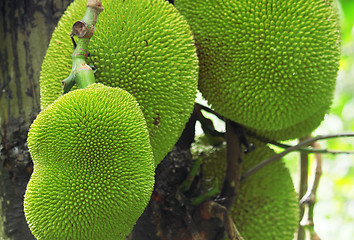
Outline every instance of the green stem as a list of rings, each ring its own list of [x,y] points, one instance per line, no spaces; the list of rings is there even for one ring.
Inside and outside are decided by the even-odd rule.
[[[77,84],[79,88],[85,88],[95,82],[94,72],[92,68],[86,64],[86,60],[89,54],[88,49],[90,40],[93,35],[96,22],[97,22],[98,16],[103,9],[102,5],[100,0],[87,0],[87,9],[85,14],[82,20],[75,22],[72,29],[71,37],[76,35],[79,39],[76,47],[72,55],[73,62],[73,66],[70,75],[66,79],[62,81],[63,87],[63,94],[69,92],[72,87]]]
[[[180,186],[181,191],[184,192],[189,190],[194,179],[199,169],[201,164],[201,160],[198,158],[193,164],[192,168],[187,177]]]
[[[216,180],[214,184],[211,189],[210,189],[205,193],[196,197],[191,199],[191,205],[197,206],[198,205],[205,201],[218,195],[220,191],[220,189],[218,181]]]
[[[76,82],[77,84],[80,89],[85,88],[90,85],[94,83],[95,83],[94,71],[93,71],[91,67],[86,64],[85,60],[81,58],[78,58],[72,61],[76,63],[74,63],[76,67],[75,72],[76,78]]]

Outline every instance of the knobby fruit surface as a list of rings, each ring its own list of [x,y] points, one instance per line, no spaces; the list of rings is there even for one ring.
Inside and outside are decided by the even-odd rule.
[[[28,145],[34,165],[34,170],[27,187],[24,202],[25,215],[30,228],[35,237],[40,240],[67,239],[77,240],[98,239],[125,239],[142,213],[148,203],[154,184],[154,161],[147,128],[143,115],[137,102],[134,97],[122,89],[108,87],[101,84],[93,84],[87,88],[73,91],[57,99],[39,114],[31,126],[28,136]]]
[[[340,51],[340,37],[338,11],[332,0],[316,0],[310,1],[288,0],[250,0],[233,0],[229,1],[207,0],[175,0],[175,6],[186,18],[192,29],[196,42],[198,56],[200,61],[199,90],[217,112],[232,120],[241,124],[266,137],[278,140],[302,137],[308,134],[319,125],[331,104],[339,65]]]
[[[160,162],[177,141],[193,109],[197,89],[198,67],[198,60],[195,47],[190,28],[183,16],[170,4],[163,0],[101,0],[104,10],[99,15],[89,47],[90,56],[88,62],[97,68],[95,75],[97,81],[109,86],[123,88],[134,96],[138,101],[146,119],[156,165]],[[75,0],[68,8],[60,20],[54,32],[42,66],[40,81],[41,107],[44,109],[62,94],[61,82],[69,75],[71,70],[73,45],[69,36],[73,23],[82,18],[86,9],[86,0]]]

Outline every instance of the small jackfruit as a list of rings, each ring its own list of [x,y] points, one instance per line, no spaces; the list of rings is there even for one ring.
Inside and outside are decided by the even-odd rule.
[[[40,113],[31,126],[28,136],[28,145],[34,164],[34,170],[27,187],[24,202],[25,216],[32,232],[37,239],[70,239],[74,240],[101,239],[125,239],[144,210],[150,198],[154,183],[154,161],[145,120],[136,100],[127,92],[121,89],[108,87],[98,84],[94,84],[85,89],[76,90],[62,96]]]
[[[221,1],[213,0],[175,0],[175,7],[185,16],[193,31],[197,48],[197,52],[200,62],[199,89],[207,100],[217,112],[232,120],[257,131],[262,131],[272,134],[265,136],[270,138],[289,139],[303,136],[308,134],[319,125],[330,106],[332,100],[339,63],[340,51],[340,35],[337,9],[332,0],[325,1],[319,0],[308,1],[286,0],[261,1],[257,0],[246,1],[242,0]],[[315,114],[316,118],[310,117]]]
[[[270,239],[279,240],[291,240],[298,226],[299,218],[298,202],[297,197],[289,171],[281,161],[277,161],[265,167],[243,182],[241,182],[239,193],[235,202],[230,211],[231,216],[244,239],[261,240],[266,240]],[[199,154],[202,158],[203,179],[214,179],[222,184],[225,173],[226,144],[224,144],[219,147],[206,147],[195,150],[195,154]],[[251,139],[251,142],[255,144],[256,149],[248,154],[243,154],[242,158],[243,162],[243,173],[257,164],[275,154],[274,151],[261,142]],[[215,183],[212,181],[206,181],[206,187],[210,187]]]
[[[163,0],[102,0],[104,11],[99,15],[94,34],[90,41],[89,51],[91,56],[88,62],[97,68],[95,75],[96,81],[112,87],[120,87],[132,94],[138,101],[146,119],[156,164],[160,162],[177,141],[193,109],[197,89],[198,61],[195,47],[190,28],[186,21],[172,5]],[[72,42],[69,36],[73,23],[84,15],[86,8],[86,0],[75,0],[68,8],[60,20],[52,36],[42,67],[40,79],[41,109],[44,109],[62,94],[61,82],[69,75],[71,70]]]

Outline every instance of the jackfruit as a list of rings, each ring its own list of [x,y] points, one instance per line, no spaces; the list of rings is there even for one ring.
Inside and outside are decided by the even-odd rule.
[[[304,136],[308,134],[319,125],[331,105],[339,63],[340,53],[340,35],[337,8],[332,0],[322,0],[304,1],[292,0],[262,1],[254,0],[250,1],[240,0],[223,1],[211,0],[175,0],[175,6],[186,18],[192,29],[195,38],[200,65],[199,84],[199,89],[212,107],[219,113],[232,120],[252,129],[276,134],[265,136],[273,139],[282,140]],[[307,131],[302,129],[305,124]]]
[[[266,137],[270,139],[270,140],[274,139],[279,140],[292,139],[305,136],[312,132],[317,126],[318,123],[322,122],[322,121],[324,117],[324,113],[328,110],[328,106],[323,106],[320,108],[304,120],[291,126],[285,128],[281,130],[273,130],[275,131],[264,129],[259,130],[255,129],[249,128],[248,129],[249,132],[258,135],[256,136]],[[311,123],[315,124],[317,125],[311,125]]]
[[[121,89],[108,87],[98,84],[93,84],[87,88],[73,91],[59,98],[40,113],[31,126],[28,136],[28,145],[34,164],[34,170],[27,187],[24,202],[25,216],[32,232],[37,239],[70,239],[74,240],[85,239],[125,239],[144,210],[150,198],[154,183],[154,161],[145,120],[136,100],[127,92]]]
[[[160,162],[177,141],[192,111],[197,90],[198,68],[198,60],[195,47],[190,28],[183,16],[170,4],[162,0],[102,0],[104,11],[99,15],[94,34],[90,41],[89,51],[91,56],[87,62],[97,68],[95,75],[96,81],[114,87],[120,87],[132,94],[138,101],[146,119],[156,164]],[[69,36],[73,23],[78,20],[84,15],[86,7],[86,0],[75,0],[68,8],[60,20],[52,36],[42,67],[40,79],[41,109],[44,109],[62,94],[61,83],[70,73],[71,69],[72,42]]]
[[[235,202],[230,211],[231,216],[244,239],[261,240],[270,240],[268,239],[280,240],[293,239],[293,236],[298,226],[299,218],[298,202],[296,193],[294,189],[291,177],[288,170],[282,161],[278,161],[270,164],[241,183],[239,193]],[[203,179],[214,179],[214,181],[205,181],[206,187],[210,187],[217,181],[222,184],[225,173],[225,169],[226,145],[224,144],[219,147],[209,147],[199,148],[194,147],[194,154],[200,155],[202,159]],[[255,150],[242,156],[243,162],[243,173],[257,164],[275,154],[274,151],[261,142],[251,139],[251,141],[256,146]]]

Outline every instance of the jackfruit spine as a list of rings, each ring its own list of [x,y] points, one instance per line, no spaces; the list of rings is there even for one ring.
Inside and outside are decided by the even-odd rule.
[[[24,205],[25,216],[32,232],[37,239],[125,239],[146,207],[153,189],[154,181],[154,161],[145,120],[141,110],[135,98],[127,92],[121,89],[108,87],[101,84],[93,84],[86,88],[69,92],[56,100],[39,114],[31,126],[28,136],[28,144],[31,156],[34,163],[34,171],[28,184],[25,196]]]
[[[101,0],[104,8],[95,27],[95,33],[90,41],[90,57],[87,63],[97,68],[95,75],[96,81],[105,85],[113,87],[119,87],[127,91],[137,99],[144,114],[148,128],[156,166],[172,148],[179,138],[192,111],[197,90],[198,60],[195,47],[190,28],[183,16],[170,4],[163,0],[131,0],[127,1],[107,0]],[[67,77],[71,70],[71,64],[72,42],[69,36],[72,24],[84,14],[86,0],[75,0],[67,9],[61,18],[52,36],[42,67],[40,79],[41,106],[43,110],[62,94],[61,81]],[[53,66],[57,69],[54,73]]]
[[[323,119],[331,104],[339,65],[340,49],[340,38],[338,10],[333,1],[315,0],[311,1],[281,0],[272,1],[244,0],[219,1],[215,0],[175,0],[175,6],[186,18],[192,29],[195,38],[200,65],[199,82],[199,89],[212,107],[220,114],[247,127],[250,131],[273,140],[284,140],[306,136],[318,126]]]

